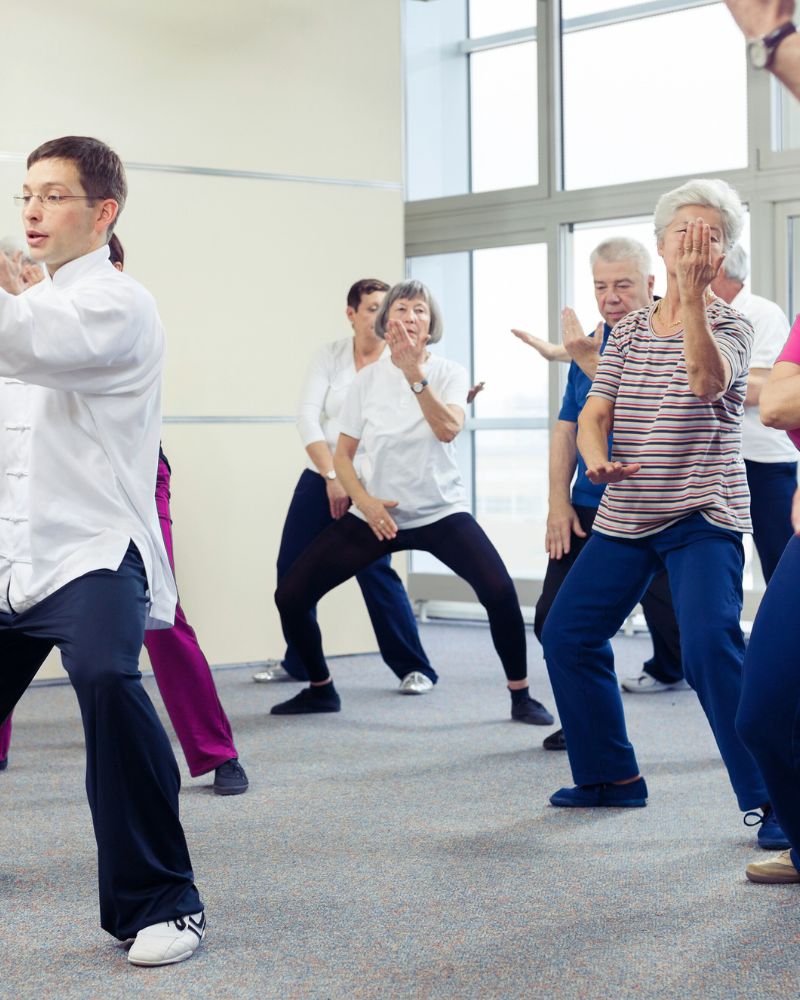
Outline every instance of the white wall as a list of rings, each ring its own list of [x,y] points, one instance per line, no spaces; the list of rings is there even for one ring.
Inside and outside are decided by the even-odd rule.
[[[112,144],[128,165],[130,196],[117,230],[126,250],[126,269],[155,294],[168,335],[164,444],[173,467],[173,510],[177,572],[182,601],[212,663],[256,660],[282,653],[282,639],[274,606],[275,562],[283,517],[304,457],[290,422],[305,367],[315,345],[350,332],[343,316],[347,287],[360,276],[380,276],[391,282],[403,276],[400,25],[400,0],[241,0],[221,6],[208,0],[132,0],[23,3],[5,0],[0,41],[0,79],[5,96],[0,124],[0,236],[22,232],[11,198],[21,188],[25,155],[40,142],[64,134],[93,134]],[[357,588],[350,583],[323,601],[321,619],[328,653],[365,651],[376,647]]]

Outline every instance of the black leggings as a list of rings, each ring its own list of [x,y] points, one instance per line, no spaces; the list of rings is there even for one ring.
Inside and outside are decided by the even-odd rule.
[[[322,648],[321,634],[311,610],[324,595],[385,554],[412,549],[428,551],[471,585],[487,612],[493,641],[509,681],[521,681],[527,677],[526,644],[524,625],[514,585],[499,554],[471,514],[458,513],[421,527],[400,530],[393,540],[378,540],[366,522],[349,513],[321,533],[297,559],[279,584],[275,597],[285,637],[296,649],[304,663],[311,682],[327,681],[329,674]]]

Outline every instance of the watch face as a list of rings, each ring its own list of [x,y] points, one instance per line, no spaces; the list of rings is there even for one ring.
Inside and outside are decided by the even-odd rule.
[[[757,69],[762,69],[767,66],[769,59],[769,49],[762,38],[748,42],[748,54],[749,60],[752,66]]]

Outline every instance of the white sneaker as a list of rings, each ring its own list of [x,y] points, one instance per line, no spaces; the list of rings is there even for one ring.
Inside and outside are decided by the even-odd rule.
[[[190,958],[200,944],[205,934],[206,924],[204,911],[194,915],[181,917],[173,920],[152,925],[144,928],[139,931],[128,953],[128,962],[139,966],[158,966],[180,962]]]
[[[279,660],[268,660],[265,668],[254,673],[252,680],[258,683],[267,683],[275,681],[287,681],[295,680],[285,669]]]
[[[414,671],[404,676],[399,686],[400,693],[408,695],[419,695],[430,692],[435,686],[430,678],[418,671]]]
[[[689,690],[690,688],[685,679],[669,684],[662,682],[645,672],[638,676],[626,678],[622,681],[621,686],[622,690],[628,693],[659,693],[668,691]]]

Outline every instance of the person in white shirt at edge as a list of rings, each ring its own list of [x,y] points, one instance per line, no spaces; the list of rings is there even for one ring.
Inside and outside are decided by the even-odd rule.
[[[154,301],[144,288],[111,265],[107,243],[128,192],[122,162],[108,146],[94,138],[69,136],[47,142],[30,154],[20,204],[31,257],[48,268],[45,279],[17,296],[0,290],[0,651],[0,718],[6,719],[54,645],[58,648],[79,702],[86,740],[86,786],[97,843],[101,927],[120,940],[135,939],[127,957],[133,964],[160,965],[188,959],[202,940],[206,924],[178,811],[179,771],[167,736],[142,685],[138,663],[145,627],[167,627],[172,623],[177,595],[160,532],[153,493],[161,423],[161,381],[164,335]]]
[[[750,508],[754,539],[765,581],[768,583],[792,534],[791,513],[793,496],[797,486],[797,450],[784,432],[766,426],[761,422],[758,411],[761,390],[790,333],[788,320],[778,305],[745,289],[744,284],[748,275],[748,258],[743,247],[738,243],[727,254],[719,273],[709,287],[714,293],[750,320],[754,331],[754,342],[748,378],[742,429],[742,448],[751,500]]]
[[[464,425],[467,373],[460,365],[428,352],[428,345],[438,342],[443,332],[440,311],[429,290],[419,281],[409,280],[394,286],[386,295],[375,323],[375,331],[389,346],[390,360],[365,367],[355,378],[340,415],[340,433],[334,458],[336,473],[355,508],[322,532],[297,560],[279,584],[275,597],[285,636],[296,647],[307,669],[311,684],[287,702],[274,706],[271,713],[284,715],[340,711],[340,702],[323,655],[320,631],[310,611],[323,595],[387,553],[411,549],[429,551],[472,586],[488,614],[492,637],[505,672],[512,701],[512,718],[549,726],[553,716],[528,693],[525,629],[514,585],[496,549],[470,513],[456,461],[454,441]],[[361,444],[364,454],[362,483],[352,463]]]
[[[333,453],[339,433],[339,416],[348,391],[358,372],[374,363],[387,363],[389,354],[384,341],[375,335],[375,319],[390,285],[378,279],[360,279],[348,290],[346,315],[353,329],[353,335],[324,345],[313,357],[303,386],[297,418],[297,428],[307,454],[307,464],[297,484],[286,516],[278,557],[277,573],[279,582],[297,558],[322,530],[345,515],[351,502],[334,469]],[[388,553],[356,574],[384,662],[399,677],[401,694],[416,695],[430,692],[439,679],[421,644],[414,614],[402,581],[392,567]],[[253,676],[256,681],[309,680],[301,657],[290,642],[282,661],[273,661]],[[362,453],[355,455],[356,470],[361,470]]]

